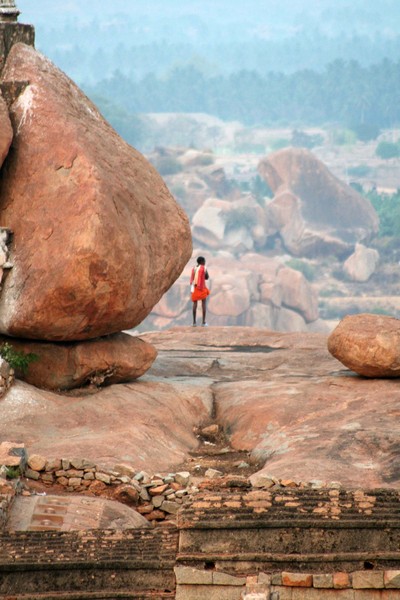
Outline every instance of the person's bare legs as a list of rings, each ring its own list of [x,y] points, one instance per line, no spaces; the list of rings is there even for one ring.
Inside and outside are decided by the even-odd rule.
[[[196,324],[197,305],[197,301],[196,301],[194,302],[193,303],[193,326],[197,325]]]
[[[205,325],[206,323],[206,299],[203,299],[202,302],[202,324]]]

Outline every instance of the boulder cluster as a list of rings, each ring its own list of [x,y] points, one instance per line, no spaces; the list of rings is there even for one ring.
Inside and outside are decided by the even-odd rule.
[[[241,173],[228,174],[221,159],[214,157],[211,153],[188,150],[167,150],[159,148],[149,157],[158,168],[171,167],[164,178],[189,215],[195,248],[192,260],[181,277],[156,306],[145,324],[147,328],[161,329],[190,323],[190,306],[188,288],[190,269],[197,255],[205,255],[209,268],[212,293],[209,300],[210,322],[214,325],[247,325],[285,331],[327,331],[319,320],[317,291],[304,275],[313,270],[321,259],[342,263],[343,278],[355,282],[367,282],[378,266],[379,252],[366,246],[378,229],[378,217],[370,202],[349,186],[339,180],[308,149],[288,148],[269,155],[258,164],[258,184],[246,191],[240,188]],[[308,309],[300,307],[306,294]]]
[[[4,279],[0,299],[0,334],[20,339],[54,343],[65,342],[82,343],[135,327],[143,320],[179,275],[190,257],[192,248],[189,222],[184,212],[175,201],[158,172],[141,154],[122,140],[78,87],[46,58],[29,45],[17,43],[11,48],[0,76],[0,89],[9,91],[0,95],[0,141],[1,193],[0,224],[14,233],[11,251],[12,268]],[[102,369],[103,382],[117,381],[118,366],[104,342],[88,377],[96,376],[100,363],[107,363],[112,378]],[[44,387],[54,387],[53,382],[44,380],[43,373],[48,367],[49,357],[55,346],[38,347],[38,369],[41,355],[46,354],[46,365],[42,364],[41,382]],[[130,367],[124,366],[123,380],[137,377],[139,370],[132,355]],[[72,378],[65,377],[68,381],[65,387],[73,387]]]

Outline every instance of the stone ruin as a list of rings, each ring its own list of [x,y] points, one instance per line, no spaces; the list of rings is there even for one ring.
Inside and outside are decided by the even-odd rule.
[[[23,446],[11,443],[0,446],[0,461],[8,468],[18,468],[30,478],[41,477],[49,486],[56,481],[56,468],[65,473],[58,476],[74,483],[78,470],[82,471],[81,481],[96,482],[114,489],[131,487],[142,507],[152,498],[177,508],[168,510],[168,520],[150,520],[163,524],[151,527],[138,522],[134,525],[126,506],[124,510],[100,506],[96,499],[74,496],[39,496],[27,516],[21,509],[21,501],[32,499],[18,496],[19,479],[1,479],[0,496],[0,598],[35,600],[39,598],[77,599],[92,598],[174,598],[180,600],[325,600],[331,599],[370,600],[380,599],[397,600],[400,594],[400,545],[399,492],[395,490],[347,491],[338,485],[324,488],[316,486],[296,487],[293,482],[259,481],[256,487],[243,477],[205,481],[200,490],[192,485],[188,473],[169,474],[164,479],[148,478],[146,474],[129,472],[121,465],[108,474],[83,459],[48,461],[38,456],[27,457]],[[20,518],[12,516],[12,505],[17,502]],[[167,489],[175,495],[174,500],[166,500]]]

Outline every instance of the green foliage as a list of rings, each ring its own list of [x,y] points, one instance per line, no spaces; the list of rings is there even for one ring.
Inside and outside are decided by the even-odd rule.
[[[232,209],[225,213],[225,217],[226,231],[237,229],[244,227],[250,229],[257,224],[257,218],[255,212],[250,210],[246,207],[237,207]]]
[[[6,477],[9,479],[16,479],[20,477],[21,476],[21,472],[19,467],[17,466],[13,467],[9,466],[7,467],[6,468]]]
[[[7,342],[0,345],[0,356],[9,363],[9,365],[15,370],[25,374],[30,364],[35,361],[39,358],[36,354],[32,353],[25,353],[21,351],[16,350],[12,345]]]
[[[315,278],[315,267],[310,263],[299,259],[294,258],[289,260],[284,264],[289,267],[302,273],[308,281],[313,281]]]
[[[350,176],[359,177],[364,177],[368,176],[371,172],[371,168],[367,165],[357,165],[353,167],[349,167],[347,171]]]
[[[381,158],[384,159],[398,158],[400,155],[400,145],[398,141],[398,143],[386,141],[381,141],[378,145],[375,152],[376,155]]]
[[[367,198],[370,200],[378,215],[380,220],[379,237],[400,237],[400,192],[390,195],[380,194],[376,190],[366,193]]]

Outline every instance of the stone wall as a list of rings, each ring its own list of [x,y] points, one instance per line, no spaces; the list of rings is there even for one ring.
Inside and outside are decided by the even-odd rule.
[[[184,600],[400,600],[400,492],[393,490],[346,490],[342,488],[286,487],[279,483],[267,488],[254,489],[243,476],[200,482],[197,488],[191,485],[186,473],[150,476],[143,472],[135,473],[126,465],[118,465],[115,472],[106,472],[82,459],[48,460],[33,454],[28,460],[27,472],[51,490],[62,477],[68,481],[63,491],[85,493],[84,480],[102,488],[102,493],[130,488],[137,510],[149,506],[144,512],[163,513],[152,519],[154,527],[136,530],[44,531],[4,532],[0,536],[0,598],[7,598],[12,593],[14,599],[38,600],[37,588],[49,599],[114,598],[174,598]],[[3,460],[25,462],[23,447],[6,447]],[[167,514],[161,510],[162,503],[175,500],[175,509]],[[3,479],[6,491],[16,490],[16,483]],[[173,484],[181,486],[182,496],[176,495]],[[176,496],[170,501],[163,495],[167,492]]]
[[[35,31],[32,25],[23,24],[15,22],[0,22],[0,75],[2,71],[11,47],[16,43],[21,42],[33,46],[35,41]]]

